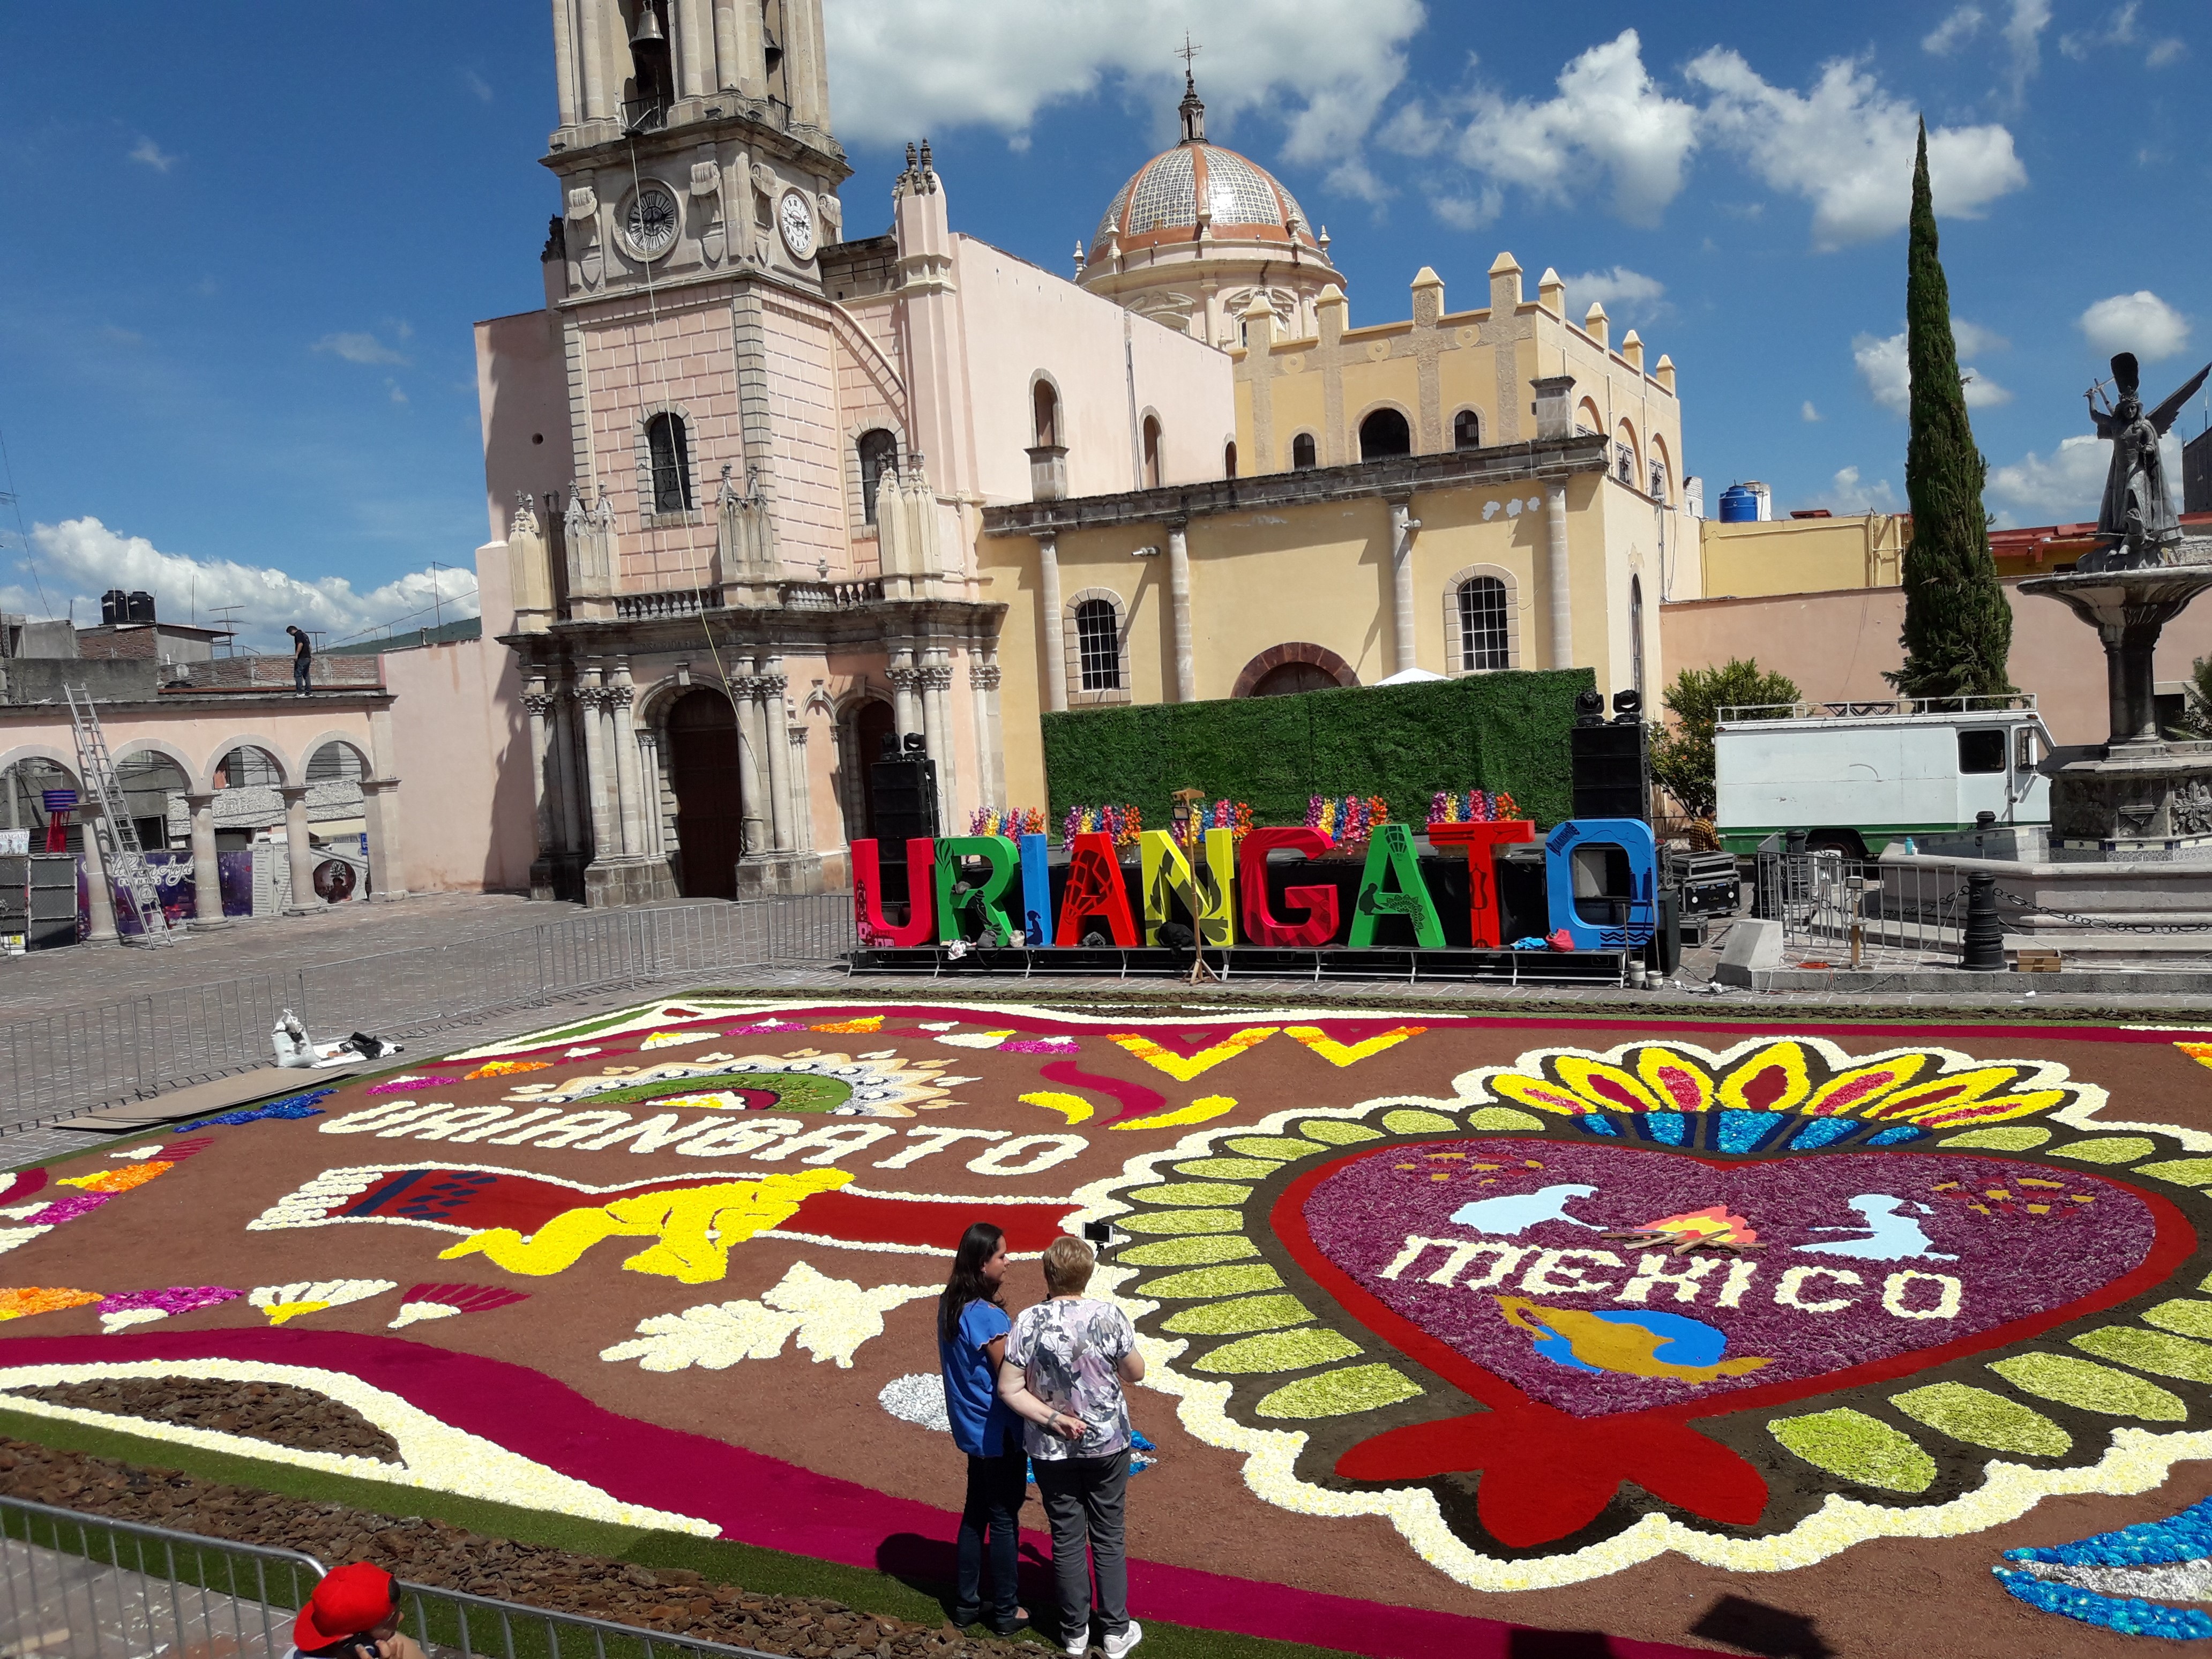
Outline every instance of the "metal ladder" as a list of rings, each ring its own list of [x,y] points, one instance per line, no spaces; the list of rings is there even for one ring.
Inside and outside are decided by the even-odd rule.
[[[151,872],[139,844],[119,778],[115,770],[88,687],[64,686],[71,715],[79,773],[98,802],[99,812],[92,826],[111,882],[127,893],[140,927],[136,941],[146,945],[166,945],[173,939]]]

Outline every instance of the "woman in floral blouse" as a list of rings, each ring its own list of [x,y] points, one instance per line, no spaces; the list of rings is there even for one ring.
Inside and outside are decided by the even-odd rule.
[[[1127,1316],[1112,1303],[1084,1297],[1096,1260],[1083,1241],[1063,1235],[1042,1255],[1048,1300],[1018,1315],[1007,1340],[998,1386],[1007,1406],[1027,1423],[1024,1441],[1050,1524],[1066,1654],[1082,1659],[1090,1646],[1091,1567],[1095,1566],[1106,1659],[1123,1659],[1142,1638],[1141,1626],[1127,1614],[1123,1510],[1131,1443],[1130,1419],[1122,1388],[1142,1380],[1146,1369]]]

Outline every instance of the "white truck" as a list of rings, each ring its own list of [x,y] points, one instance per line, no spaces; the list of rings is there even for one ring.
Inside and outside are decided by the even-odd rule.
[[[1716,726],[1717,829],[1726,851],[1749,855],[1771,834],[1804,830],[1811,850],[1834,850],[1852,857],[1877,857],[1889,842],[1911,836],[1972,830],[1980,811],[1991,811],[2001,826],[2048,823],[2050,781],[2039,768],[2055,746],[2029,693],[2002,696],[1750,706],[1723,708]]]

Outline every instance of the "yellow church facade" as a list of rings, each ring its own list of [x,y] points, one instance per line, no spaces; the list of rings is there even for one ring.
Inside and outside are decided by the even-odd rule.
[[[1006,604],[1000,660],[1033,667],[1003,683],[1006,799],[1017,806],[1047,803],[1038,716],[1120,703],[1198,701],[1520,669],[1589,666],[1601,691],[1656,691],[1663,678],[1659,605],[1698,592],[1698,534],[1684,476],[1676,371],[1665,357],[1650,364],[1634,332],[1613,342],[1601,307],[1569,320],[1564,285],[1547,270],[1530,296],[1515,259],[1502,253],[1489,270],[1488,305],[1455,313],[1433,270],[1419,273],[1406,319],[1352,328],[1342,290],[1323,288],[1308,332],[1285,330],[1285,307],[1255,295],[1228,353],[1237,424],[1212,477],[1146,477],[1146,488],[1105,495],[1054,499],[1046,474],[1036,501],[987,507],[976,558],[988,598]]]

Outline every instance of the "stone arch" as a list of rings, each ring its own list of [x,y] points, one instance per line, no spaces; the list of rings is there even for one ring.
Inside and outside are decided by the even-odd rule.
[[[1231,432],[1224,435],[1222,441],[1224,480],[1235,480],[1239,475],[1239,453],[1237,441],[1234,433]]]
[[[668,702],[658,730],[665,733],[667,786],[676,798],[676,866],[681,893],[687,897],[735,897],[737,866],[744,854],[743,833],[744,805],[738,784],[742,735],[735,703],[720,684],[696,680]]]
[[[1401,454],[1410,455],[1415,452],[1417,424],[1413,412],[1395,399],[1379,399],[1363,409],[1351,424],[1352,447],[1361,460],[1390,458]],[[1402,425],[1405,447],[1401,450],[1393,447],[1380,448],[1373,457],[1368,453],[1370,422],[1376,422],[1379,436],[1388,427],[1387,441],[1395,442],[1395,428]]]
[[[880,757],[882,736],[896,732],[895,705],[888,689],[879,689],[865,680],[833,702],[832,714],[836,763],[836,787],[848,843],[874,835],[871,767]],[[887,857],[902,857],[902,849],[894,849]]]
[[[633,443],[637,470],[637,499],[640,524],[644,527],[693,524],[702,521],[703,466],[700,453],[697,423],[688,407],[678,401],[664,400],[640,406],[633,414]],[[657,510],[649,428],[657,417],[666,415],[681,422],[683,445],[680,452],[684,488],[690,504],[681,512],[663,513]]]
[[[1612,435],[1615,448],[1609,470],[1617,479],[1642,492],[1646,483],[1642,475],[1641,450],[1634,427],[1630,420],[1624,416],[1616,424]]]
[[[1650,487],[1648,492],[1662,505],[1673,501],[1675,481],[1669,452],[1662,434],[1656,433],[1650,435],[1646,454],[1646,475]]]
[[[1114,589],[1104,587],[1085,587],[1065,597],[1063,636],[1065,641],[1067,694],[1070,707],[1127,703],[1133,700],[1132,674],[1128,646],[1131,605],[1129,600]],[[1085,690],[1079,622],[1085,605],[1102,601],[1112,606],[1117,656],[1115,685]]]
[[[1455,410],[1450,420],[1451,446],[1454,450],[1481,448],[1487,425],[1481,410],[1474,405],[1466,404]]]
[[[170,762],[184,777],[188,791],[202,789],[201,768],[180,750],[164,738],[149,737],[132,739],[118,744],[111,751],[111,759],[118,765],[125,760],[148,753],[157,754]],[[70,762],[70,769],[75,773],[75,762]]]
[[[1141,410],[1139,422],[1139,473],[1142,487],[1147,489],[1161,488],[1168,483],[1165,453],[1166,439],[1164,421],[1156,408],[1147,405]]]
[[[1289,449],[1289,471],[1312,470],[1319,465],[1319,453],[1316,434],[1310,430],[1299,430],[1291,435]]]
[[[1340,688],[1358,685],[1357,673],[1344,658],[1326,647],[1310,642],[1291,641],[1273,647],[1254,657],[1241,672],[1230,695],[1234,698],[1251,697],[1259,684],[1273,671],[1293,664],[1306,664],[1331,676]]]
[[[214,781],[216,770],[234,750],[242,748],[253,749],[264,754],[272,762],[278,775],[280,787],[295,785],[300,780],[301,768],[293,762],[283,749],[265,736],[241,732],[226,738],[212,746],[198,773],[187,772],[196,792],[211,793],[217,789]]]
[[[1030,376],[1029,385],[1031,445],[1037,447],[1066,447],[1066,404],[1056,379],[1048,370],[1038,369]]]
[[[379,775],[375,757],[367,739],[362,734],[331,728],[318,734],[299,747],[301,781],[304,782],[307,770],[322,750],[335,744],[351,750],[359,760],[364,779],[375,779]]]
[[[1498,667],[1510,669],[1521,667],[1521,602],[1516,574],[1506,566],[1478,562],[1461,568],[1448,579],[1443,591],[1444,633],[1449,667],[1453,675],[1495,671]],[[1467,585],[1486,577],[1503,585],[1505,606],[1505,662],[1482,666],[1468,651],[1462,594]]]
[[[877,534],[878,526],[867,517],[866,483],[860,446],[863,439],[876,432],[887,433],[893,441],[896,465],[903,471],[912,453],[909,439],[902,422],[886,410],[878,412],[879,417],[853,421],[844,430],[842,477],[848,509],[848,520],[853,534],[864,539]]]
[[[34,743],[22,744],[0,751],[0,774],[5,774],[22,762],[39,761],[52,765],[69,777],[70,787],[82,790],[82,781],[78,773],[75,758],[50,745]]]
[[[1590,435],[1602,435],[1607,428],[1605,419],[1592,399],[1585,396],[1577,405],[1576,418],[1579,430]]]

